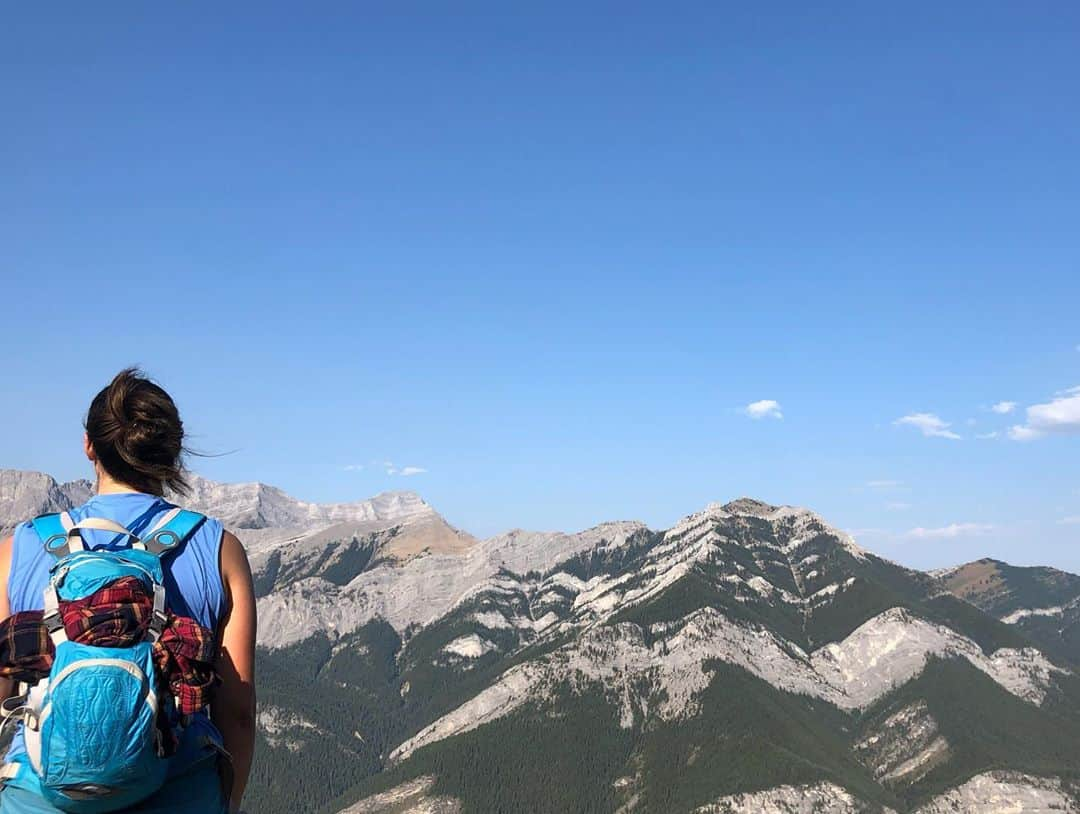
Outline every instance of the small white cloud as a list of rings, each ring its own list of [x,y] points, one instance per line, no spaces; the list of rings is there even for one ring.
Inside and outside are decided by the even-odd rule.
[[[1075,387],[1058,394],[1048,402],[1026,407],[1026,424],[1013,426],[1008,433],[1010,438],[1017,441],[1030,441],[1052,435],[1080,434],[1080,387]]]
[[[911,508],[911,504],[904,502],[897,501],[895,502],[890,502],[886,504],[885,508],[890,511],[903,511]]]
[[[361,471],[365,468],[363,464],[350,464],[343,467],[343,470],[352,472],[357,471]]]
[[[951,424],[943,420],[935,414],[927,413],[914,413],[902,417],[892,422],[898,426],[912,426],[919,430],[925,437],[939,437],[954,440],[960,440],[961,436],[950,430]]]
[[[867,488],[876,489],[893,489],[903,486],[903,481],[897,480],[884,479],[880,480],[873,480],[869,481],[865,484]]]
[[[397,476],[408,477],[426,473],[426,469],[421,467],[413,466],[398,467],[391,461],[383,461],[382,464],[388,476]]]
[[[748,404],[744,409],[744,413],[751,418],[757,420],[769,418],[774,419],[782,419],[783,415],[781,406],[776,400],[761,400]]]
[[[1031,427],[1020,425],[1013,425],[1006,433],[1011,440],[1024,442],[1029,441],[1036,440],[1042,437],[1043,433]]]
[[[994,525],[979,523],[954,523],[943,527],[935,528],[929,528],[917,527],[907,532],[906,536],[915,539],[950,539],[964,537],[985,535],[993,531]]]
[[[993,407],[989,408],[994,412],[1002,415],[1012,413],[1017,406],[1017,403],[1012,401],[1001,401],[991,406]]]
[[[997,431],[993,431],[985,433],[976,435],[976,439],[986,440],[995,439],[999,437],[1000,433]]]
[[[1080,525],[1080,515],[1066,516],[1057,522],[1062,525]]]

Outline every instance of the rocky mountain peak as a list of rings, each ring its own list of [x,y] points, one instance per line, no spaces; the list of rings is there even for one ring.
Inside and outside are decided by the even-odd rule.
[[[227,527],[252,532],[287,530],[291,533],[305,533],[339,524],[383,524],[440,518],[435,510],[418,495],[408,491],[388,491],[368,499],[345,503],[322,504],[296,499],[279,488],[259,482],[239,483],[219,483],[192,473],[188,477],[191,489],[188,495],[167,495],[176,503],[221,519]],[[0,531],[10,530],[18,523],[43,513],[67,510],[83,503],[92,496],[94,489],[90,481],[82,479],[61,484],[44,472],[0,469]]]
[[[781,508],[756,499],[744,496],[719,506],[725,513],[736,515],[747,515],[765,518],[769,517],[777,513]]]
[[[294,498],[279,488],[258,482],[228,484],[215,482],[192,474],[189,479],[191,487],[191,495],[175,498],[177,502],[221,519],[227,526],[240,529],[288,528],[311,529],[335,524],[401,520],[435,514],[434,510],[413,492],[386,492],[369,499],[345,503],[315,503]]]
[[[86,501],[93,492],[93,486],[89,480],[78,480],[60,484],[51,476],[42,472],[0,469],[0,533],[11,529],[18,523],[44,513],[67,510]]]

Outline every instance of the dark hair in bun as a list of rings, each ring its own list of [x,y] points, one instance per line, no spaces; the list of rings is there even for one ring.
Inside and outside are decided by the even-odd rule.
[[[136,368],[128,368],[118,373],[111,383],[97,394],[91,404],[84,423],[87,435],[100,464],[113,479],[145,493],[161,495],[167,490],[184,494],[189,489],[183,472],[184,430],[176,405],[165,390],[147,378]]]

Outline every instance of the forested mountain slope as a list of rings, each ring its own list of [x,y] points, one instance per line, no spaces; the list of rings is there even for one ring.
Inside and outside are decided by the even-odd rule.
[[[417,496],[401,493],[327,507],[297,501],[268,486],[199,484],[195,507],[224,513],[248,545],[256,576],[260,614],[258,755],[247,808],[256,812],[885,812],[1080,811],[1080,681],[1073,623],[1080,578],[1050,569],[1021,569],[988,560],[931,574],[906,569],[862,549],[811,511],[744,499],[706,507],[664,531],[633,522],[608,523],[577,534],[512,532],[479,541],[455,529]],[[8,475],[4,506],[56,508],[79,495],[35,475],[16,488]]]

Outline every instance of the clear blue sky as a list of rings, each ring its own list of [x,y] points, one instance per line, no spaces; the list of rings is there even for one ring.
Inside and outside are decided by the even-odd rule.
[[[14,5],[6,10],[0,53],[4,339],[0,465],[83,477],[79,422],[91,395],[121,366],[139,362],[175,394],[197,447],[231,455],[195,461],[195,469],[218,480],[265,480],[309,500],[349,500],[400,487],[417,490],[453,522],[480,535],[511,527],[579,529],[607,519],[639,518],[661,528],[710,501],[745,495],[813,507],[878,552],[923,567],[991,554],[1019,563],[1046,562],[1080,571],[1080,398],[1066,392],[1080,384],[1080,9],[1075,3],[789,4],[460,4],[339,3]]]

